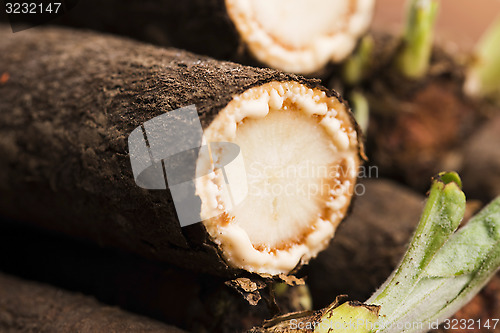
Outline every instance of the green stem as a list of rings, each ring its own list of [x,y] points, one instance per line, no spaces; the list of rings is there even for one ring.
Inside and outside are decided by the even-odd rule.
[[[449,237],[449,240],[435,242],[434,236],[427,238],[430,234],[423,232],[424,243],[433,244],[426,252],[433,254],[420,256],[423,260],[415,262],[413,268],[405,271],[404,266],[409,264],[405,260],[412,251],[411,245],[400,267],[380,291],[366,302],[381,305],[379,329],[379,333],[394,333],[403,331],[411,333],[426,332],[431,328],[431,323],[436,325],[453,314],[475,296],[500,267],[500,196],[470,220],[467,225]],[[457,174],[449,173],[441,176],[441,180],[445,185],[444,190],[440,190],[439,182],[433,184],[423,216],[414,239],[420,234],[418,230],[422,230],[422,223],[437,213],[444,217],[451,216],[449,211],[453,206],[435,199],[444,194],[449,182],[461,183],[454,180]],[[444,200],[454,201],[458,210],[456,217],[463,214],[464,204],[456,193]],[[436,243],[442,243],[442,246],[436,247]],[[403,277],[405,282],[399,283]],[[402,283],[404,288],[399,287]],[[439,223],[438,219],[433,221]]]
[[[360,92],[355,90],[350,93],[349,98],[350,103],[351,101],[354,116],[363,133],[366,135],[369,123],[369,103],[365,96]]]
[[[339,306],[328,308],[321,317],[315,326],[314,333],[329,333],[335,331],[349,333],[371,333],[377,326],[379,307],[356,302],[348,301]]]
[[[463,228],[455,232],[463,216],[465,208],[465,197],[461,189],[461,180],[455,172],[439,174],[433,181],[421,219],[407,252],[399,266],[386,282],[366,303],[348,302],[339,305],[339,298],[326,309],[314,313],[299,314],[292,318],[288,316],[275,325],[255,332],[291,332],[324,333],[333,331],[357,333],[425,333],[453,314],[475,296],[500,267],[500,196],[470,220]]]
[[[410,0],[409,9],[403,40],[401,48],[396,56],[396,67],[401,74],[411,79],[418,79],[423,77],[427,74],[432,50],[435,20],[437,15],[438,7],[438,0]]]
[[[443,305],[441,309],[430,316],[428,320],[440,322],[452,315],[468,302],[481,290],[500,267],[500,196],[478,214],[464,227],[456,233],[435,258],[435,263],[428,268],[427,273],[429,279],[434,279],[439,276],[446,281],[462,276],[469,276],[469,283],[456,294],[452,299],[442,300]]]
[[[464,227],[453,235],[450,239],[437,253],[421,275],[420,279],[410,294],[400,305],[397,311],[391,314],[389,320],[384,320],[384,328],[378,332],[398,332],[398,328],[405,326],[411,327],[404,332],[424,332],[430,328],[431,323],[438,324],[453,314],[473,298],[495,273],[500,265],[500,197],[485,208]]]
[[[368,70],[369,70],[372,59],[373,52],[374,46],[374,40],[372,36],[368,35],[362,38],[356,50],[348,59],[344,64],[342,70],[342,74],[344,82],[349,85],[352,86],[359,84],[366,76]]]
[[[500,16],[485,33],[478,44],[475,51],[474,59],[468,69],[464,88],[465,92],[471,96],[478,97],[492,97],[500,92]]]
[[[371,304],[382,305],[381,315],[388,318],[401,307],[401,304],[410,293],[419,280],[424,269],[458,226],[465,212],[465,196],[461,190],[461,182],[459,176],[455,173],[442,173],[433,180],[428,199],[418,226],[407,251],[400,265],[393,274],[386,282],[366,303]]]

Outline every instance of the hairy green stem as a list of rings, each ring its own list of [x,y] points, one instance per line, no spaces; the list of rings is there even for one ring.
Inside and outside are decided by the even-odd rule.
[[[456,312],[476,295],[495,273],[500,265],[500,197],[485,208],[464,227],[453,235],[450,239],[437,253],[421,275],[420,279],[411,292],[400,305],[396,312],[392,313],[388,321],[384,319],[384,328],[378,332],[401,332],[400,328],[405,326],[409,328],[403,332],[424,332],[430,328],[431,323],[438,324]]]
[[[446,173],[440,175],[433,183],[423,215],[409,249],[400,266],[379,291],[366,302],[381,306],[378,332],[389,333],[410,332],[415,333],[428,331],[431,327],[431,323],[436,324],[447,318],[468,302],[487,282],[495,273],[500,265],[500,198],[495,200],[478,214],[463,228],[453,233],[463,215],[465,207],[465,200],[460,188],[460,180],[456,173]]]
[[[399,266],[377,292],[364,303],[354,302],[339,303],[339,298],[327,308],[312,314],[306,314],[284,321],[280,321],[279,326],[273,326],[257,332],[276,332],[278,328],[285,333],[297,328],[296,332],[305,332],[324,333],[333,331],[357,333],[425,333],[453,314],[473,298],[496,272],[500,266],[500,196],[470,220],[463,228],[456,230],[465,212],[465,196],[461,189],[461,181],[457,173],[450,172],[440,174],[434,178],[422,216],[408,249]]]
[[[434,259],[435,263],[429,267],[426,273],[430,279],[439,277],[448,281],[463,276],[468,277],[469,283],[453,298],[445,301],[442,308],[431,316],[429,320],[436,320],[440,322],[452,315],[468,302],[481,290],[500,267],[500,196],[478,214],[464,227],[456,233]]]
[[[463,217],[465,210],[465,196],[460,188],[461,184],[460,179],[456,173],[443,173],[433,180],[428,198],[419,224],[407,251],[400,265],[386,282],[366,303],[382,305],[381,315],[388,317],[400,307],[402,302],[419,280],[424,269],[458,226]]]

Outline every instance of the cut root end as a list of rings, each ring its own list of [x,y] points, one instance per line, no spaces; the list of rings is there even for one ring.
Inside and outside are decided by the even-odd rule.
[[[284,0],[277,1],[257,0],[225,0],[228,13],[244,41],[257,59],[269,66],[286,71],[307,74],[318,71],[330,61],[339,62],[346,58],[353,50],[359,37],[366,31],[371,20],[374,4],[374,0],[344,0],[334,1],[322,0],[296,1]]]
[[[240,151],[233,163],[224,168],[216,168],[226,153],[224,149],[212,149],[211,158],[200,156],[198,160],[197,171],[201,177],[197,178],[196,189],[202,201],[202,215],[206,229],[230,266],[258,273],[273,274],[288,273],[301,263],[305,263],[326,247],[333,235],[337,226],[345,215],[351,200],[360,162],[358,138],[354,122],[346,106],[335,97],[329,97],[321,89],[312,89],[296,82],[272,82],[248,90],[231,101],[204,132],[204,140],[211,146],[217,142],[230,142],[238,145]]]

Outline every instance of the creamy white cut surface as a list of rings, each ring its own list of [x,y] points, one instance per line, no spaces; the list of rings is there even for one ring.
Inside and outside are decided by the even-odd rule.
[[[339,62],[346,58],[353,50],[359,37],[367,30],[371,20],[374,8],[374,0],[229,0],[225,0],[228,13],[243,40],[258,60],[271,67],[290,72],[308,74],[319,70],[329,62]]]
[[[222,171],[218,162],[224,158],[224,149],[214,149],[210,157],[200,155],[197,166],[196,190],[202,201],[201,215],[207,231],[229,265],[257,273],[275,274],[288,273],[299,264],[307,262],[327,246],[350,203],[359,167],[357,132],[345,106],[334,97],[328,97],[324,91],[310,88],[295,82],[272,82],[250,89],[234,98],[219,114],[204,132],[204,143],[213,146],[218,142],[229,142],[238,144],[243,162],[239,167]],[[243,199],[235,201],[233,197]]]

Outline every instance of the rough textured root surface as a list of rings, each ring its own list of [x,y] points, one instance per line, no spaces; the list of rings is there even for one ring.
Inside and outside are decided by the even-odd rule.
[[[258,69],[201,57],[175,49],[161,49],[127,40],[85,32],[40,27],[16,35],[3,27],[0,48],[0,72],[9,74],[0,84],[0,126],[1,136],[0,187],[4,194],[0,201],[0,211],[16,219],[29,221],[48,228],[96,241],[103,245],[118,247],[161,261],[167,261],[189,268],[220,274],[235,274],[236,270],[228,268],[216,246],[208,240],[204,226],[197,224],[181,229],[169,191],[146,191],[135,185],[128,154],[127,137],[132,131],[146,121],[166,112],[192,104],[196,105],[202,127],[206,130],[219,113],[231,105],[251,101],[252,95],[241,95],[253,88],[291,83],[293,87],[319,95],[332,105],[327,114],[338,113],[343,119],[338,121],[350,128],[348,144],[354,144],[354,156],[358,153],[355,125],[348,110],[336,93],[320,87],[318,82],[268,69]],[[289,260],[286,267],[280,267],[268,272],[288,272],[300,263],[301,252],[295,251],[295,263]],[[217,124],[225,134],[229,125],[237,126],[234,118],[222,118]],[[311,113],[310,118],[319,121],[323,118]],[[232,99],[236,96],[243,96],[239,103]],[[314,256],[320,248],[316,248],[309,256]],[[217,127],[211,133],[217,138]],[[338,123],[333,118],[328,124]]]
[[[147,316],[189,331],[232,332],[241,332],[258,325],[271,316],[265,301],[261,300],[256,306],[252,306],[233,290],[224,285],[224,279],[204,274],[198,274],[166,264],[159,264],[133,255],[110,249],[103,249],[92,243],[79,241],[49,232],[17,223],[4,221],[0,226],[0,260],[3,272],[26,279],[40,281],[66,290],[82,292],[87,295],[92,295],[105,304],[116,306],[131,312]],[[301,287],[290,287],[281,295],[277,295],[277,304],[283,312],[305,310],[301,303],[305,296],[299,292]]]
[[[469,139],[465,145],[463,152],[463,168],[461,175],[464,185],[464,190],[468,197],[482,200],[485,203],[490,201],[500,195],[500,151],[499,147],[500,139],[500,117],[496,116],[485,124]]]
[[[100,332],[104,333],[113,332],[151,332],[182,333],[180,329],[143,317],[126,312],[115,307],[110,307],[99,303],[93,298],[65,291],[46,285],[23,280],[4,274],[0,274],[0,331],[5,332],[48,332],[74,332],[89,333]]]
[[[319,255],[307,268],[308,281],[316,308],[328,305],[337,295],[348,294],[350,299],[362,301],[368,298],[386,279],[399,262],[403,254],[420,217],[423,204],[424,197],[409,189],[387,180],[366,180],[358,183],[358,192],[362,185],[366,192],[358,196],[353,204],[352,212],[338,229],[335,239],[326,250]]]
[[[116,0],[109,1],[88,0],[80,2],[70,11],[52,23],[118,34],[163,46],[172,46],[220,59],[236,61],[240,63],[258,64],[298,73],[309,73],[322,70],[330,60],[339,61],[348,55],[354,47],[359,36],[366,30],[369,25],[374,4],[374,0],[312,1],[305,6],[303,2],[280,2],[268,3],[264,1],[196,0],[177,1],[173,0],[122,1]]]
[[[407,80],[397,73],[392,65],[391,56],[381,55],[380,58],[385,60],[375,64],[371,71],[371,75],[363,85],[363,89],[370,104],[370,124],[368,132],[368,156],[374,164],[379,166],[381,174],[385,176],[396,177],[420,191],[425,191],[430,177],[442,170],[457,169],[460,165],[460,152],[461,146],[482,121],[489,108],[487,105],[469,99],[462,93],[463,79],[463,68],[455,57],[450,55],[437,45],[434,49],[428,76],[418,81]],[[376,45],[381,45],[388,52],[394,52],[397,48],[385,46],[392,44],[386,41],[393,37],[382,34],[375,34]]]
[[[192,51],[196,53],[209,55],[218,59],[235,59],[248,57],[235,27],[227,13],[224,0],[191,0],[183,1],[167,0],[125,1],[115,0],[103,2],[96,0],[80,1],[71,11],[52,23],[81,28],[85,28],[127,36],[143,41],[162,46],[171,46]]]

